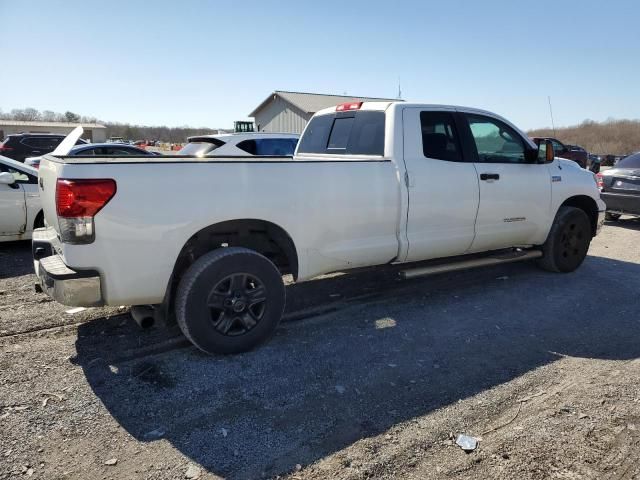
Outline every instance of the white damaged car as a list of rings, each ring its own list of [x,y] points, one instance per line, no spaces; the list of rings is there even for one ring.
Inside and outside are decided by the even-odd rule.
[[[38,172],[34,168],[0,155],[0,242],[31,239],[33,229],[45,226],[38,188]]]

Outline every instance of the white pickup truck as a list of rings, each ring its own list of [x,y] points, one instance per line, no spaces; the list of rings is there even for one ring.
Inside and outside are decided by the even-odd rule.
[[[539,266],[554,272],[571,272],[583,262],[591,241],[603,223],[605,210],[594,175],[571,161],[554,158],[551,144],[543,141],[539,147],[507,120],[488,112],[470,108],[392,102],[346,103],[317,112],[306,127],[293,157],[205,157],[157,156],[149,157],[45,156],[39,171],[39,187],[48,228],[35,231],[33,242],[34,265],[42,289],[62,304],[83,306],[133,305],[132,314],[141,324],[174,316],[186,337],[206,353],[230,353],[248,350],[270,337],[279,323],[285,303],[284,273],[300,282],[330,272],[387,264],[406,263],[405,277],[516,260],[537,259]]]

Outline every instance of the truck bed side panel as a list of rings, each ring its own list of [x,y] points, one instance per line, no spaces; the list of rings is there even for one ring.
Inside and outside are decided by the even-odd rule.
[[[59,163],[54,167],[58,176],[66,178],[114,178],[117,183],[117,194],[95,217],[96,241],[88,245],[63,245],[63,258],[69,267],[95,269],[103,274],[103,294],[108,304],[141,304],[161,302],[176,259],[182,247],[193,234],[210,225],[228,220],[249,218],[269,221],[283,228],[292,237],[298,253],[300,280],[337,270],[389,262],[396,257],[398,250],[398,217],[399,183],[395,166],[391,161],[291,161],[249,162],[237,161],[188,162],[183,159],[175,162],[143,163]],[[55,200],[48,197],[46,203],[51,204]],[[50,210],[46,217],[51,222]]]

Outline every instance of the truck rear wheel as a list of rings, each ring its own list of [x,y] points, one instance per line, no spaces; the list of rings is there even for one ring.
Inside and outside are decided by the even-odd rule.
[[[582,264],[587,254],[593,234],[590,220],[584,211],[574,207],[564,206],[559,209],[546,241],[542,247],[543,257],[538,260],[538,266],[548,271],[565,273],[574,271]]]
[[[238,353],[250,350],[271,337],[280,322],[285,304],[285,289],[281,274],[272,262],[255,251],[238,247],[229,247],[212,251],[202,256],[191,265],[180,281],[177,291],[175,305],[177,322],[185,336],[202,351],[211,354],[218,353],[223,354]]]

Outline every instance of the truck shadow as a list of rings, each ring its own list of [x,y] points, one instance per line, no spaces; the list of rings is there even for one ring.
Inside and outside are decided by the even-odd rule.
[[[395,283],[390,272],[365,272],[347,277],[336,277],[289,287],[288,294],[293,304],[306,307],[319,292],[337,292],[361,300],[344,302],[342,309],[317,317],[285,322],[269,344],[251,353],[226,357],[207,357],[191,346],[138,357],[124,353],[141,333],[115,334],[108,340],[94,333],[104,327],[100,320],[83,325],[78,332],[76,364],[81,365],[92,389],[120,425],[139,441],[152,442],[161,438],[216,475],[237,479],[271,476],[292,470],[296,464],[308,465],[361,439],[382,433],[394,425],[415,418],[511,380],[558,359],[562,355],[618,360],[640,357],[640,317],[636,299],[640,281],[640,265],[590,256],[579,271],[568,275],[547,274],[526,263]],[[378,289],[365,299],[372,285]]]
[[[33,260],[31,252],[31,241],[13,241],[0,243],[0,279],[20,276],[34,273]]]

